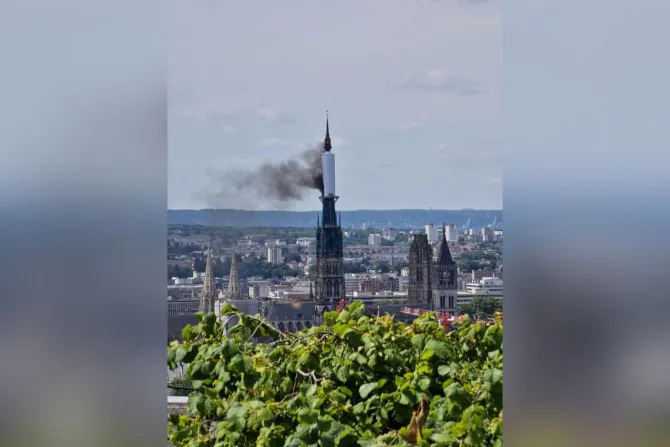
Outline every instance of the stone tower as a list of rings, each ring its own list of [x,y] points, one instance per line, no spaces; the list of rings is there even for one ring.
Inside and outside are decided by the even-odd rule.
[[[206,313],[210,313],[214,312],[214,305],[217,298],[214,274],[212,262],[212,250],[210,245],[207,253],[205,275],[202,289],[202,293],[199,310]]]
[[[235,253],[233,251],[231,262],[231,268],[230,272],[228,289],[226,295],[226,300],[241,300],[242,296],[239,284],[238,272]]]
[[[427,234],[415,234],[410,247],[409,258],[409,274],[408,297],[408,303],[413,304],[422,304],[428,306],[432,305],[432,266],[433,250],[429,243]]]
[[[443,226],[442,236],[436,259],[433,264],[432,295],[432,308],[437,311],[450,313],[452,315],[456,315],[458,306],[457,299],[458,284],[457,275],[457,266],[452,257],[449,248],[446,236],[445,227]]]
[[[343,259],[343,233],[335,209],[335,204],[339,197],[335,195],[334,187],[335,178],[334,155],[331,151],[332,147],[329,132],[328,118],[326,128],[326,134],[324,142],[324,152],[322,156],[322,168],[324,184],[323,194],[320,198],[322,205],[322,217],[320,223],[317,219],[316,246],[316,256],[315,297],[317,302],[338,302],[346,297],[345,290]]]

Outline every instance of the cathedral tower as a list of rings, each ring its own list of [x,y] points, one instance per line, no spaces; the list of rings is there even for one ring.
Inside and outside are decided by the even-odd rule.
[[[457,276],[457,266],[452,257],[449,248],[444,225],[443,227],[441,242],[433,265],[432,296],[432,309],[444,312],[448,312],[454,316],[457,312],[458,305],[457,300],[458,283]]]
[[[207,253],[205,275],[202,290],[202,292],[199,311],[207,313],[211,313],[214,312],[214,304],[217,298],[214,274],[212,262],[212,250],[210,245]]]
[[[228,287],[226,295],[226,300],[241,300],[242,296],[241,291],[239,285],[238,272],[235,253],[233,251],[231,262],[231,267]]]
[[[427,234],[415,234],[410,247],[409,258],[409,276],[408,299],[408,304],[420,304],[428,306],[432,305],[432,283],[433,277],[432,273],[433,251],[429,243]]]
[[[323,194],[320,198],[322,205],[322,213],[321,220],[317,222],[316,247],[316,258],[315,297],[317,302],[337,302],[346,297],[343,264],[343,234],[335,210],[335,204],[339,197],[335,195],[335,156],[331,151],[332,147],[329,132],[329,123],[327,117],[326,128],[326,134],[324,142],[324,151],[322,155]]]

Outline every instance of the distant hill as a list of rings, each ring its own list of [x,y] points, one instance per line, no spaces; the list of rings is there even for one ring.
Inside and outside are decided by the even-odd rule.
[[[361,228],[361,224],[366,224],[370,227],[381,228],[389,226],[395,228],[419,228],[430,223],[438,225],[444,223],[455,224],[459,227],[473,228],[477,229],[491,225],[502,229],[503,215],[502,210],[420,210],[406,209],[402,210],[367,210],[341,211],[342,228]],[[272,227],[315,227],[319,211],[251,211],[227,209],[205,209],[203,210],[168,210],[168,224],[183,224],[213,226],[257,227],[261,226]]]

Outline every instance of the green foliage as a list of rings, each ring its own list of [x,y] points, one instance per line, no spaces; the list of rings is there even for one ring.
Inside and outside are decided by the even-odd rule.
[[[502,321],[472,323],[467,318],[448,334],[431,315],[424,315],[409,325],[394,321],[393,317],[364,315],[363,303],[355,302],[341,312],[326,312],[324,325],[293,334],[280,333],[260,318],[245,315],[228,305],[222,313],[239,318],[239,322],[224,335],[221,321],[212,314],[198,314],[199,325],[183,329],[183,343],[173,342],[168,349],[168,364],[173,367],[188,362],[187,374],[195,389],[188,399],[189,416],[170,416],[168,423],[171,443],[176,447],[291,446],[351,446],[372,447],[417,445],[456,446],[502,446]],[[256,336],[272,337],[273,342],[254,345],[247,341]]]
[[[192,380],[185,376],[177,376],[170,381],[170,385],[177,388],[168,388],[168,394],[172,396],[188,396],[189,392],[187,389],[192,387]]]
[[[503,303],[501,298],[489,297],[474,297],[471,302],[460,305],[458,309],[459,314],[466,314],[473,318],[482,319],[489,319],[494,317],[497,312],[503,312]]]
[[[237,261],[238,273],[241,278],[258,276],[264,278],[282,278],[286,276],[304,276],[303,271],[290,268],[287,264],[269,264],[265,258],[251,257],[244,257],[238,256]],[[223,262],[217,257],[213,263],[214,273],[216,277],[228,276],[231,268],[232,258],[226,258]],[[205,272],[206,260],[203,255],[195,256],[193,263],[196,271],[201,272]],[[170,277],[171,271],[169,268],[168,275]]]

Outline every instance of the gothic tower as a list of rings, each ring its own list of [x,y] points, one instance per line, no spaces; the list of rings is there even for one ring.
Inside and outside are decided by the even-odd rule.
[[[202,293],[199,310],[206,313],[210,313],[214,312],[214,304],[217,298],[214,274],[212,262],[212,250],[210,245],[207,255],[205,274],[202,290]]]
[[[457,312],[458,305],[457,300],[458,283],[457,276],[457,267],[451,255],[449,248],[444,225],[443,224],[442,238],[435,261],[433,265],[432,296],[432,309],[444,312],[448,312],[454,316]]]
[[[429,243],[427,234],[415,234],[410,247],[409,258],[409,274],[408,297],[408,303],[413,304],[422,304],[428,306],[432,305],[432,266],[433,250]]]
[[[335,210],[335,204],[339,197],[335,195],[335,161],[329,133],[329,123],[327,117],[324,151],[322,155],[322,168],[324,189],[320,199],[322,203],[322,213],[321,222],[317,221],[316,246],[316,260],[315,296],[317,302],[337,302],[346,297],[343,264],[343,234]]]
[[[233,251],[231,262],[231,268],[230,272],[228,289],[226,295],[226,300],[241,300],[242,296],[239,285],[238,272],[235,253]]]

